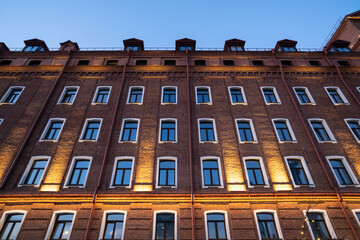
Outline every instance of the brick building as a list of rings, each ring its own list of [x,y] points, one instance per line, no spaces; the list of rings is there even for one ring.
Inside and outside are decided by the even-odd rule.
[[[0,43],[0,148],[0,181],[1,239],[275,239],[360,239],[360,55],[359,51],[360,11],[345,17],[324,50],[296,49],[296,41],[286,39],[278,42],[273,49],[245,49],[245,41],[234,39],[226,41],[223,50],[196,49],[196,41],[189,39],[177,39],[175,49],[146,49],[142,40],[124,39],[124,49],[104,50],[80,49],[76,43],[69,41],[62,43],[60,49],[50,50],[43,41],[38,39],[27,40],[22,50],[9,50],[5,43]]]

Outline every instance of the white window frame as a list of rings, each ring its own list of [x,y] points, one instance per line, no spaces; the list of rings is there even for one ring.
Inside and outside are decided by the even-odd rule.
[[[177,86],[163,86],[162,88],[161,101],[161,105],[177,104],[178,102],[178,91]],[[164,90],[167,88],[170,89],[175,89],[175,101],[174,103],[164,102],[163,101]]]
[[[140,125],[140,119],[138,118],[124,118],[122,122],[122,123],[119,139],[119,143],[137,143],[138,141]],[[121,139],[123,134],[124,128],[124,126],[126,121],[137,121],[137,126],[138,124],[137,128],[136,139],[135,141],[122,141]]]
[[[331,100],[334,105],[348,105],[350,104],[345,96],[339,87],[332,86],[331,86],[324,87],[325,90]],[[332,98],[328,91],[328,89],[336,89],[337,92],[341,98],[343,102],[344,103],[335,103]]]
[[[159,133],[158,142],[161,143],[177,143],[177,119],[175,118],[161,118],[160,121]],[[161,140],[162,126],[162,122],[164,122],[165,121],[171,121],[175,122],[175,141],[163,141]]]
[[[360,92],[360,87],[355,88],[359,91],[357,92]]]
[[[108,210],[104,211],[102,219],[101,224],[100,232],[98,240],[102,240],[104,235],[106,219],[108,214],[123,214],[124,216],[123,227],[122,232],[121,239],[124,239],[124,235],[126,227],[125,227],[126,225],[127,211],[121,210]]]
[[[96,90],[92,101],[92,105],[104,105],[108,104],[110,98],[112,87],[113,86],[98,86]],[[109,91],[109,93],[107,101],[108,102],[102,103],[95,102],[96,99],[99,91],[100,90],[102,89],[108,89]]]
[[[5,94],[3,96],[0,101],[0,105],[5,104],[14,105],[18,100],[23,92],[25,88],[25,86],[13,86],[9,87]],[[12,103],[6,102],[4,102],[14,88],[18,88],[20,89],[21,87],[21,91],[18,96],[19,97],[15,100],[16,101]]]
[[[166,156],[164,157],[158,157],[157,160],[156,177],[156,184],[155,188],[177,188],[177,173],[178,169],[177,164],[177,158],[175,157],[170,156]],[[175,162],[175,177],[174,181],[175,185],[173,186],[162,186],[158,185],[159,177],[159,173],[160,161],[162,160],[170,160]]]
[[[87,118],[83,127],[80,137],[79,142],[97,142],[99,137],[102,125],[103,119],[101,118]],[[84,139],[85,131],[87,127],[89,122],[94,121],[96,121],[94,120],[100,121],[98,133],[95,140],[92,140]]]
[[[211,214],[215,213],[224,214],[225,225],[226,231],[226,236],[227,240],[231,240],[230,229],[228,218],[228,216],[227,211],[221,210],[208,210],[210,211],[205,211],[204,214],[205,224],[206,240],[210,239],[209,238],[208,233],[208,225],[207,214]]]
[[[86,186],[87,180],[91,169],[91,165],[92,163],[93,157],[89,156],[76,156],[74,157],[73,158],[70,167],[67,174],[65,182],[63,187],[66,188],[85,188]],[[84,183],[82,186],[73,186],[69,185],[70,178],[74,168],[76,160],[84,160],[82,159],[89,160],[89,165],[87,173],[85,178]]]
[[[195,94],[196,104],[199,105],[212,105],[212,97],[211,90],[210,86],[195,86]],[[199,103],[198,100],[198,89],[202,89],[203,88],[208,89],[209,97],[209,102],[205,103]]]
[[[22,225],[26,217],[27,213],[27,211],[25,210],[10,210],[8,211],[4,211],[1,217],[0,222],[0,231],[2,231],[5,223],[6,217],[11,214],[17,214],[15,213],[23,214],[24,214],[24,215],[20,223],[20,225],[19,230],[15,236],[14,240],[15,238],[16,240],[19,233],[21,230]]]
[[[315,185],[308,167],[304,158],[305,157],[299,156],[287,156],[283,157],[285,158],[286,165],[288,169],[291,179],[292,182],[294,187],[296,188],[303,187],[307,187],[307,186],[311,187],[315,187]],[[289,159],[293,159],[300,160],[301,163],[308,181],[309,183],[309,185],[297,185],[294,180],[293,176],[291,172],[291,169],[288,162]]]
[[[356,213],[360,213],[360,209],[356,209],[352,210],[352,211],[354,215],[354,219],[355,218],[359,226],[360,226],[360,221],[358,217],[357,218]]]
[[[294,133],[290,123],[288,119],[284,118],[274,118],[273,120],[272,118],[272,123],[279,143],[297,143],[297,140]],[[290,141],[281,141],[279,136],[277,130],[275,123],[275,121],[280,121],[285,122],[291,136],[292,140]]]
[[[74,102],[78,93],[80,87],[78,86],[65,86],[61,94],[59,99],[58,100],[57,105],[61,104],[72,105],[73,105]],[[69,103],[64,103],[60,101],[62,101],[65,94],[68,89],[76,89],[76,92],[74,96],[73,102]]]
[[[248,104],[247,101],[245,94],[244,88],[241,86],[229,86],[228,89],[230,100],[231,104],[234,105],[246,105]],[[232,100],[231,93],[231,89],[240,89],[244,102],[240,103],[242,102],[236,103],[238,102],[234,103]]]
[[[245,156],[247,157],[243,157],[243,161],[247,183],[248,188],[262,187],[266,188],[270,188],[269,180],[268,179],[262,157],[256,156]],[[246,164],[246,160],[253,160],[251,159],[257,160],[259,161],[261,169],[261,171],[263,175],[264,183],[266,184],[262,185],[251,185],[250,182],[247,170]]]
[[[309,124],[317,141],[320,143],[337,143],[337,142],[334,136],[326,122],[325,119],[315,118],[311,118],[309,119],[308,120]],[[320,121],[324,127],[330,139],[330,141],[321,141],[319,140],[313,127],[311,122],[313,121]]]
[[[312,229],[307,216],[307,213],[315,212],[317,213],[321,213],[323,216],[324,220],[326,224],[326,226],[332,238],[333,239],[337,239],[337,237],[333,227],[330,221],[330,219],[326,211],[325,210],[317,209],[309,209],[307,210],[303,210],[304,216],[305,216],[305,220],[307,223],[308,228],[310,233],[313,240],[316,240],[313,234]]]
[[[238,138],[240,143],[244,144],[245,143],[258,143],[258,142],[255,130],[252,119],[242,118],[239,118],[235,119],[235,125]],[[254,140],[252,141],[242,141],[240,135],[238,128],[238,122],[241,121],[245,121],[249,123],[250,127],[253,137]]]
[[[298,86],[294,86],[296,87],[293,87],[293,90],[298,100],[300,105],[316,105],[316,103],[313,98],[310,92],[307,87]],[[310,101],[309,103],[303,103],[301,102],[299,97],[296,92],[296,89],[300,89],[305,90],[305,92],[307,96]]]
[[[118,188],[122,187],[123,188],[127,188],[131,189],[132,185],[132,180],[133,176],[134,168],[135,157],[129,156],[118,156],[120,157],[115,157],[114,163],[111,180],[110,184],[110,188]],[[132,162],[130,177],[129,186],[117,186],[113,184],[115,179],[116,172],[117,162],[123,160],[131,160]]]
[[[152,239],[155,240],[156,238],[156,220],[157,214],[166,213],[174,214],[174,239],[176,240],[177,238],[177,212],[173,210],[156,210],[158,211],[154,211],[153,220],[153,230]]]
[[[48,167],[50,162],[51,158],[50,156],[32,156],[28,164],[18,185],[18,187],[28,186],[35,187],[40,187],[41,184]],[[43,159],[47,159],[47,163],[44,169],[43,175],[41,177],[38,184],[34,185],[30,185],[24,184],[25,181],[28,176],[28,175],[33,164],[36,160],[41,160]]]
[[[360,126],[360,119],[350,118],[346,118],[348,119],[344,119],[345,122],[351,133],[357,142],[360,143],[360,138],[358,139],[356,135],[355,135],[348,122],[349,121],[357,122]]]
[[[199,143],[218,143],[217,131],[216,128],[215,119],[211,118],[198,118],[198,131],[199,139]],[[202,141],[201,139],[200,122],[202,121],[211,121],[213,124],[214,137],[214,141]]]
[[[202,188],[224,188],[223,180],[222,169],[221,164],[220,157],[212,156],[202,156],[204,157],[200,157],[201,165],[201,172],[202,184]],[[205,186],[204,181],[203,163],[204,160],[216,160],[218,165],[219,178],[220,184],[219,186]]]
[[[326,156],[327,161],[335,178],[337,182],[340,187],[346,187],[351,186],[360,187],[360,185],[355,175],[350,166],[345,158],[346,157],[340,156]],[[330,163],[330,160],[334,160],[332,159],[341,160],[346,170],[354,184],[350,185],[344,185],[340,184],[340,183],[333,169],[333,168]]]
[[[128,96],[127,99],[127,103],[125,104],[129,104],[142,105],[144,100],[145,87],[143,86],[132,86],[130,87],[129,88]],[[132,103],[128,101],[130,101],[130,97],[132,89],[142,89],[142,93],[141,102],[137,103],[139,102]]]
[[[279,220],[277,214],[276,210],[266,209],[257,209],[259,210],[254,210],[254,213],[257,230],[258,235],[258,239],[262,239],[261,236],[258,220],[257,215],[259,213],[271,213],[273,214],[276,230],[278,234],[279,239],[284,239],[283,236]]]
[[[261,88],[260,86],[261,90],[265,104],[268,105],[280,105],[282,104],[279,96],[275,87],[271,86],[261,86]],[[266,98],[263,90],[265,89],[272,89],[274,93],[275,97],[277,101],[278,102],[272,103],[268,103],[266,100]]]
[[[43,132],[39,141],[42,142],[48,141],[53,142],[57,142],[61,134],[65,124],[66,120],[65,118],[50,118]],[[60,130],[57,138],[55,139],[45,139],[45,137],[53,121],[62,121],[62,126]]]
[[[73,228],[76,217],[76,215],[77,211],[71,210],[59,210],[61,211],[57,211],[53,212],[53,213],[48,229],[45,237],[44,240],[49,240],[51,236],[54,226],[56,219],[57,216],[61,214],[73,214],[72,224],[71,225],[69,237],[66,239],[69,240],[71,236],[72,228]]]

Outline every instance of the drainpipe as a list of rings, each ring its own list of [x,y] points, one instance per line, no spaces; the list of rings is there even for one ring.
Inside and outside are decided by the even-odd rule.
[[[187,90],[187,104],[188,128],[188,139],[189,147],[188,151],[189,163],[190,185],[191,191],[191,214],[192,234],[192,240],[196,240],[195,231],[195,219],[194,200],[194,196],[193,175],[193,169],[192,148],[192,144],[191,113],[191,108],[190,85],[189,66],[189,62],[188,49],[186,49],[186,70]]]
[[[128,49],[128,56],[126,61],[123,67],[123,70],[121,82],[119,90],[117,96],[116,104],[114,109],[111,123],[108,135],[105,149],[102,161],[101,170],[100,168],[100,173],[95,190],[94,190],[92,202],[92,207],[90,211],[90,214],[85,235],[84,239],[89,239],[90,229],[94,212],[98,191],[100,187],[101,182],[104,172],[107,156],[108,156],[113,130],[115,123],[116,117],[118,110],[121,98],[121,95],[125,79],[126,68],[129,62],[130,56],[130,49]]]
[[[9,177],[20,157],[32,134],[36,127],[41,116],[44,111],[47,104],[51,96],[52,96],[57,84],[63,73],[68,63],[70,58],[71,50],[69,50],[67,59],[62,69],[57,77],[44,102],[41,107],[40,111],[38,113],[22,143],[7,172],[2,182],[1,181],[0,189],[2,189],[3,188],[5,183]]]
[[[319,161],[328,181],[330,184],[331,188],[335,191],[338,198],[339,204],[344,214],[353,234],[354,235],[356,240],[360,240],[353,226],[347,213],[346,212],[342,202],[343,200],[340,192],[337,186],[334,185],[324,163],[323,158],[314,141],[312,136],[311,136],[310,132],[300,110],[292,93],[291,92],[290,88],[286,81],[283,70],[282,65],[278,63],[278,62],[275,56],[275,51],[276,50],[272,49],[272,55],[274,63],[280,68],[281,76],[282,81],[291,99],[291,101],[297,113],[298,117],[299,117],[307,135],[314,150]]]

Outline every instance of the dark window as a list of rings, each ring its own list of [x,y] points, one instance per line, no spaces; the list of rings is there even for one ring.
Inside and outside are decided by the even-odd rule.
[[[280,61],[282,66],[292,66],[292,62],[289,60],[284,60]]]
[[[175,186],[175,161],[171,160],[160,160],[159,164],[159,168],[158,185],[161,186]]]
[[[164,63],[165,66],[175,66],[176,64],[176,60],[165,60]]]
[[[296,88],[295,91],[300,102],[301,103],[305,104],[307,103],[311,103],[311,102],[307,94],[305,89],[303,88]]]
[[[263,88],[262,90],[265,97],[267,103],[278,103],[278,101],[275,95],[274,90],[275,89],[269,88]]]
[[[192,51],[192,46],[182,45],[179,47],[180,51],[186,51],[186,49],[190,51]]]
[[[223,63],[225,66],[234,66],[235,65],[234,60],[224,60]]]
[[[28,66],[39,66],[41,64],[41,60],[31,60],[28,64]]]
[[[162,121],[161,124],[161,141],[175,141],[176,128],[176,124],[175,121]]]
[[[356,212],[356,214],[355,214],[359,222],[360,222],[360,212]]]
[[[175,227],[174,218],[174,214],[168,213],[161,213],[157,214],[156,215],[156,230],[155,239],[159,239],[163,240],[168,239],[175,239],[174,229]]]
[[[254,138],[252,134],[250,123],[249,121],[238,121],[237,124],[240,137],[240,140],[243,141],[254,141]]]
[[[319,141],[331,141],[331,140],[322,122],[320,121],[311,121],[311,124],[317,137]]]
[[[128,103],[140,103],[142,102],[143,90],[142,88],[130,88],[130,93]]]
[[[231,88],[230,91],[232,103],[244,103],[244,100],[241,88]]]
[[[227,239],[227,236],[225,224],[225,219],[224,214],[220,213],[209,213],[208,212],[207,217],[208,238],[208,239],[217,240],[223,239]]]
[[[194,63],[195,66],[206,66],[206,61],[204,60],[195,60]]]
[[[71,228],[74,215],[75,214],[58,214],[57,213],[56,218],[51,235],[50,239],[52,240],[59,239],[69,239],[71,232]]]
[[[264,64],[262,60],[253,60],[252,63],[254,66],[264,66]]]
[[[106,63],[107,66],[116,66],[118,64],[118,60],[108,60]]]
[[[227,47],[228,51],[244,51],[244,48],[241,46],[229,46]]]
[[[176,103],[176,88],[170,87],[165,87],[163,90],[163,103]]]
[[[350,65],[348,61],[347,61],[337,61],[338,65],[341,67],[351,66]]]
[[[115,239],[119,240],[122,238],[122,234],[124,221],[124,214],[120,213],[108,213],[110,214],[106,214],[106,219],[105,223],[103,239]]]
[[[42,160],[34,160],[30,170],[29,171],[23,184],[26,185],[37,185],[39,184],[45,170],[48,160],[44,159],[40,159]]]
[[[77,88],[65,88],[65,93],[63,95],[61,101],[60,99],[60,103],[73,103],[74,100],[77,92]]]
[[[79,60],[77,64],[79,66],[85,66],[89,65],[90,61],[91,60]]]
[[[17,236],[20,230],[21,222],[24,216],[24,214],[16,213],[14,214],[7,214],[1,231],[1,235],[0,239],[8,240],[12,239],[16,239]]]
[[[347,122],[353,133],[358,141],[360,141],[360,126],[358,121],[354,121],[348,120]]]
[[[297,51],[296,47],[292,46],[280,46],[279,49],[281,51],[293,52]]]
[[[106,87],[107,88],[103,87],[102,88],[98,88],[96,96],[94,100],[94,103],[106,103],[108,102],[108,98],[110,93],[110,88]]]
[[[307,215],[308,220],[311,227],[312,232],[315,239],[332,239],[327,227],[322,213],[308,212]]]
[[[350,185],[354,184],[350,176],[343,163],[341,159],[331,159],[329,161],[333,170],[335,173],[337,179],[341,185]]]
[[[132,168],[132,160],[118,160],[116,166],[115,175],[114,179],[113,186],[129,186],[130,184],[130,180]]]
[[[279,239],[273,214],[271,213],[257,213],[257,217],[261,239]]]
[[[204,182],[204,186],[220,186],[220,179],[219,174],[218,161],[216,160],[204,160],[202,161],[203,167],[203,172]]]
[[[0,66],[11,65],[12,61],[13,60],[4,60],[0,61]]]
[[[200,121],[200,135],[201,141],[215,141],[215,136],[213,122],[211,121]]]
[[[61,130],[64,122],[61,120],[50,120],[50,124],[49,122],[48,127],[46,130],[46,132],[42,139],[43,140],[57,140],[59,136]]]
[[[246,160],[246,167],[250,184],[251,185],[265,185],[264,179],[262,173],[261,167],[259,161],[260,160]]]
[[[325,89],[327,90],[331,98],[334,103],[339,104],[344,103],[344,102],[339,93],[337,89],[335,88],[329,88]]]
[[[136,65],[147,65],[147,60],[136,60]]]
[[[316,60],[310,60],[309,62],[310,66],[320,66],[320,62]]]
[[[295,159],[288,159],[288,162],[292,176],[296,185],[309,185],[309,182],[306,176],[301,160]]]
[[[123,130],[122,134],[121,141],[131,141],[135,142],[137,138],[138,121],[130,121],[128,120],[124,122]]]
[[[73,166],[72,172],[71,172],[68,184],[70,186],[84,186],[89,168],[90,162],[89,160],[81,159],[77,159],[79,160],[75,160],[75,162]]]
[[[2,102],[7,103],[12,103],[14,104],[16,102],[23,90],[23,88],[14,87],[9,89],[7,94],[5,98]]]
[[[38,51],[44,51],[44,47],[40,46],[27,46],[22,50],[25,51],[29,51],[33,52]]]
[[[210,98],[209,89],[207,88],[198,88],[196,89],[197,95],[197,102],[200,103],[210,103]]]
[[[97,140],[98,135],[100,128],[101,123],[100,122],[99,120],[89,120],[91,121],[87,121],[84,133],[83,132],[82,140]]]
[[[274,121],[274,124],[280,141],[293,141],[292,137],[288,128],[286,121],[280,120],[282,121]]]

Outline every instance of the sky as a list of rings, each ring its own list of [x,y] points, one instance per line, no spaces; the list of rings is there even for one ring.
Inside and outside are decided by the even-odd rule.
[[[23,41],[28,39],[37,38],[44,40],[50,48],[59,48],[59,43],[69,40],[77,42],[80,48],[91,47],[122,47],[124,39],[135,37],[144,40],[145,47],[174,47],[175,40],[186,37],[197,40],[197,47],[205,47],[222,48],[226,39],[238,38],[246,41],[245,48],[273,48],[278,40],[286,38],[298,41],[298,48],[320,48],[339,18],[360,9],[360,0],[215,0],[86,0],[0,0],[0,42],[4,42],[9,47],[24,47]]]

